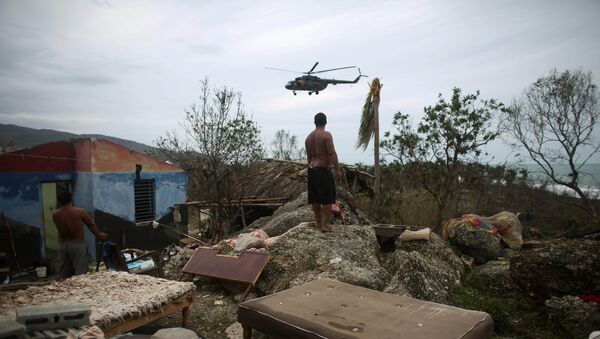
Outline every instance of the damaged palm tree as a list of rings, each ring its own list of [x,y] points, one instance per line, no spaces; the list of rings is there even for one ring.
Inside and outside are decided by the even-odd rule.
[[[380,191],[380,182],[381,178],[379,158],[379,113],[380,93],[382,86],[378,78],[374,78],[370,85],[370,89],[364,104],[362,111],[361,124],[360,124],[358,140],[356,147],[362,147],[365,151],[372,137],[374,140],[374,170],[375,178],[374,191],[376,196],[378,196]]]

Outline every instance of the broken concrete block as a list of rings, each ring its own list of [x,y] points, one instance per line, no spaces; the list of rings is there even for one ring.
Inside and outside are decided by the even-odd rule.
[[[25,338],[25,327],[21,324],[12,320],[0,320],[0,338],[10,338],[21,339]]]
[[[72,304],[68,305],[40,306],[22,308],[16,310],[17,321],[26,327],[27,332],[45,330],[59,329],[64,328],[85,326],[90,324],[89,318],[91,311],[89,306],[81,304]]]
[[[161,329],[149,338],[151,339],[196,339],[200,337],[192,330],[179,327],[175,328],[169,328]]]

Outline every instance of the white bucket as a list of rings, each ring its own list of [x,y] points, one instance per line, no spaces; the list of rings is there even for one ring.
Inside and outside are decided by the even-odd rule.
[[[36,267],[36,274],[38,278],[41,278],[46,277],[47,271],[47,267]]]

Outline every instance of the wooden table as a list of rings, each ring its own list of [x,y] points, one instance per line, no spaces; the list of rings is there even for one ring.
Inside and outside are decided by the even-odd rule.
[[[130,331],[139,327],[146,325],[175,312],[182,311],[182,328],[188,328],[189,324],[189,308],[193,302],[195,297],[195,291],[190,291],[173,301],[164,308],[156,312],[144,315],[139,318],[126,319],[121,322],[111,324],[102,328],[106,338],[129,332]]]

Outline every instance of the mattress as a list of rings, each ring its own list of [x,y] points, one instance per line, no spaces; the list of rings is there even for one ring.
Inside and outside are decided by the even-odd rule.
[[[160,310],[187,293],[193,293],[195,287],[194,283],[173,281],[144,275],[139,275],[122,272],[96,272],[76,276],[39,287],[30,287],[26,289],[0,295],[0,319],[16,320],[15,310],[22,307],[74,304],[84,304],[90,306],[91,310],[90,319],[91,325],[96,325],[102,328],[130,319],[135,319]]]
[[[238,310],[238,320],[242,325],[256,329],[273,337],[286,338],[407,338],[415,339],[424,338],[462,338],[469,339],[490,337],[493,331],[493,320],[489,314],[416,299],[404,296],[385,293],[328,279],[322,279],[267,296],[241,303]]]

